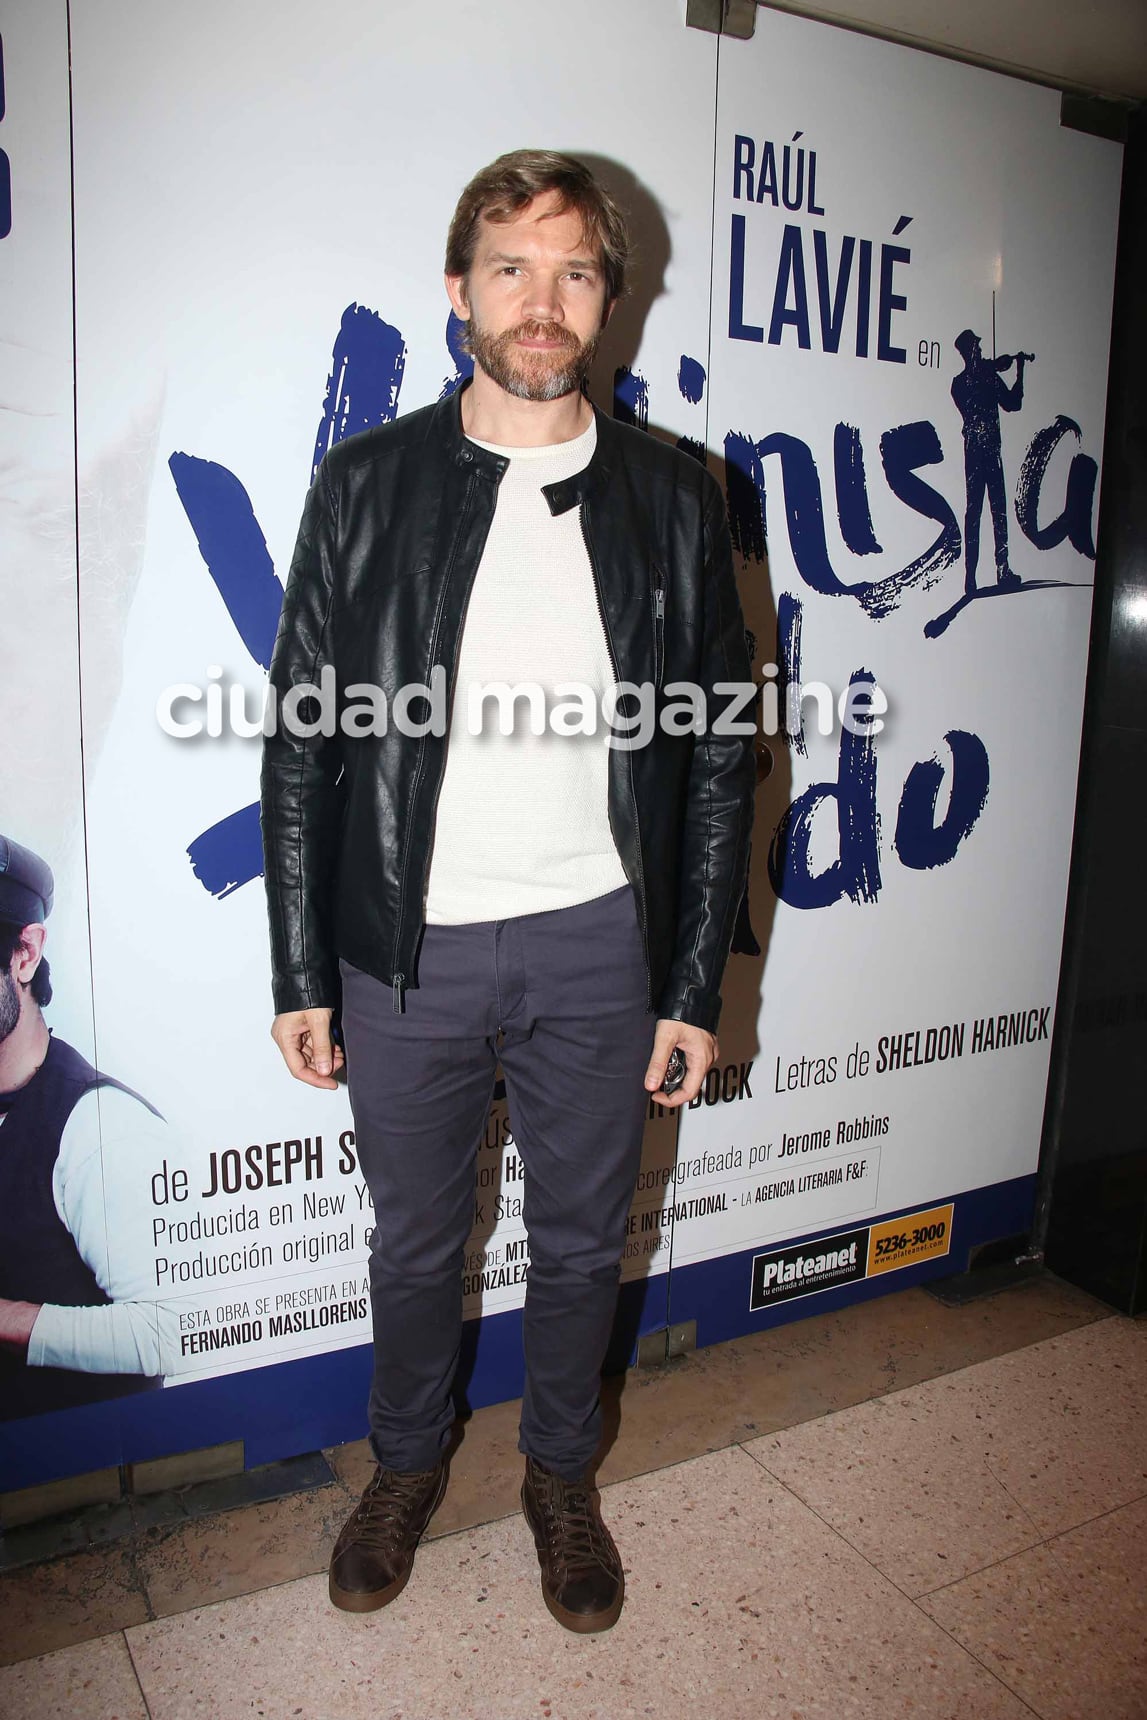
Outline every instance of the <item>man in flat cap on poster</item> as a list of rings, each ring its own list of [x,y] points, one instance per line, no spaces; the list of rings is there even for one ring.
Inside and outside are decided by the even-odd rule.
[[[161,1384],[164,1313],[155,1301],[137,1216],[162,1153],[162,1120],[145,1099],[97,1069],[48,1027],[43,1013],[53,994],[44,948],[54,891],[53,872],[39,854],[0,834],[0,1421],[38,1415],[154,1388]]]

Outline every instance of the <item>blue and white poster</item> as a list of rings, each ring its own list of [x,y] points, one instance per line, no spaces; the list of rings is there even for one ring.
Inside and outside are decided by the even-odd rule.
[[[721,1165],[691,1180],[718,1208],[673,1223],[673,1318],[699,1317],[699,1334],[741,1328],[760,1306],[752,1262],[787,1238],[818,1237],[810,1261],[864,1225],[860,1278],[929,1261],[930,1273],[964,1271],[971,1245],[1025,1232],[1031,1220],[1060,957],[1089,636],[1121,149],[1060,126],[1058,93],[766,10],[751,42],[720,44],[707,447],[723,468],[767,727],[779,727],[773,775],[759,789],[748,915],[762,956],[730,962],[721,1061],[751,1078],[683,1117],[679,1162]],[[804,1289],[811,1297],[834,1282],[810,1272]],[[849,696],[868,720],[844,723]]]

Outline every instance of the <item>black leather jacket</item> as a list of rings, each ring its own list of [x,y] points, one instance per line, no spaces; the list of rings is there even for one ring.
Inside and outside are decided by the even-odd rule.
[[[461,391],[445,401],[339,443],[325,456],[309,493],[287,587],[270,674],[277,696],[333,667],[338,711],[363,699],[355,683],[372,683],[390,699],[404,683],[429,684],[432,667],[443,665],[451,692],[466,604],[492,519],[505,459],[470,442],[461,428]],[[395,1008],[417,980],[425,888],[447,738],[402,735],[390,721],[384,735],[292,735],[282,722],[263,748],[262,819],[276,1011],[339,1005],[338,956],[394,987]],[[698,462],[648,435],[597,414],[597,449],[584,471],[545,490],[555,515],[578,504],[616,679],[641,683],[746,681],[750,675],[721,490]],[[751,736],[667,735],[660,725],[646,747],[609,752],[609,819],[620,858],[635,892],[645,940],[651,1006],[659,1014],[713,1030],[720,1008],[719,987],[744,881],[755,778]]]

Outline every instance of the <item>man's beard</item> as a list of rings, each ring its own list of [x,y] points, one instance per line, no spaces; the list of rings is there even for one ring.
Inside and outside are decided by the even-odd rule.
[[[559,324],[527,321],[497,335],[490,334],[471,316],[468,329],[468,344],[475,361],[498,385],[515,398],[534,401],[550,401],[581,389],[598,347],[600,331],[585,342]],[[560,340],[563,346],[548,351],[521,349],[515,344],[522,339]]]
[[[9,972],[0,971],[0,1043],[6,1040],[14,1030],[20,1019],[20,999],[16,984]]]

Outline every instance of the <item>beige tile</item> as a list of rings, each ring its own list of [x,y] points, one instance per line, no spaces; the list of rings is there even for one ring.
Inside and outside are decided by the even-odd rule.
[[[1147,1711],[1147,1502],[1139,1500],[925,1598],[920,1604],[1046,1720],[1142,1720]]]
[[[1053,1534],[1147,1494],[1147,1346],[1135,1321],[1116,1316],[1001,1359],[985,1372],[979,1410],[990,1435],[990,1469],[1036,1522],[1044,1536]]]
[[[960,1308],[947,1308],[916,1287],[703,1349],[664,1370],[636,1370],[624,1377],[614,1423],[618,1437],[601,1468],[602,1479],[611,1481],[794,1425],[1041,1340],[1107,1316],[1108,1310],[1089,1296],[1048,1275]],[[618,1382],[610,1382],[607,1390],[616,1395]]]
[[[627,1565],[627,1607],[616,1629],[598,1638],[572,1637],[552,1621],[541,1602],[532,1545],[520,1516],[438,1540],[422,1548],[410,1585],[398,1601],[378,1614],[352,1617],[329,1608],[322,1578],[310,1579],[135,1629],[129,1639],[153,1720],[245,1720],[255,1710],[296,1720],[502,1720],[696,1720],[699,1704],[722,1720],[800,1715],[803,1720],[856,1720],[873,1710],[943,1720],[1022,1720],[1028,1711],[997,1680],[739,1450],[735,1448],[607,1490],[604,1503]]]
[[[1041,1539],[1147,1494],[1147,1346],[1132,1321],[1115,1316],[885,1399],[888,1410],[926,1430],[934,1445],[950,1444],[978,1457],[1033,1523]]]
[[[137,1565],[155,1617],[160,1617],[326,1569],[332,1543],[348,1513],[348,1501],[342,1488],[330,1487],[185,1523],[150,1536],[138,1552]]]
[[[149,1618],[144,1589],[135,1569],[130,1547],[118,1545],[97,1551],[81,1553],[0,1575],[0,1664],[6,1665],[102,1636]]]
[[[943,1403],[919,1406],[919,1393],[949,1386],[946,1380],[846,1410],[807,1425],[751,1442],[744,1448],[908,1595],[918,1595],[1039,1541],[1039,1530],[991,1473],[977,1441],[965,1433],[967,1406],[961,1394],[954,1416],[945,1416]]]
[[[751,1453],[910,1594],[919,1594],[963,1576],[1064,1529],[1147,1493],[1147,1348],[1130,1323],[1114,1317],[747,1446]]]
[[[119,1633],[0,1670],[0,1711],[7,1720],[148,1720],[147,1711],[124,1638]]]
[[[1090,1296],[1046,1274],[1005,1291],[955,1307],[946,1307],[920,1287],[897,1291],[830,1313],[800,1320],[729,1345],[715,1346],[713,1354],[744,1349],[745,1360],[752,1361],[754,1345],[776,1365],[775,1384],[781,1394],[771,1401],[772,1419],[759,1432],[803,1422],[820,1414],[940,1376],[1107,1317],[1109,1310]]]

